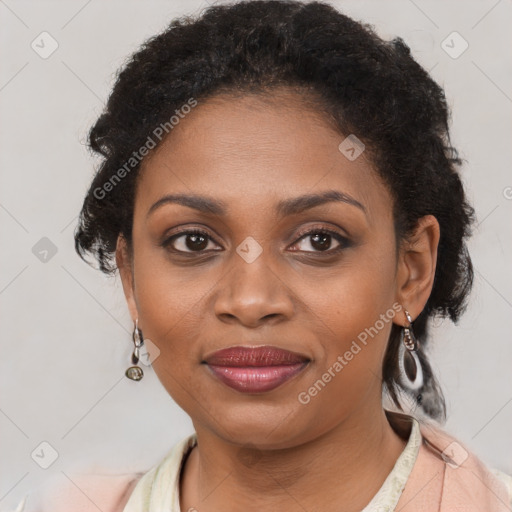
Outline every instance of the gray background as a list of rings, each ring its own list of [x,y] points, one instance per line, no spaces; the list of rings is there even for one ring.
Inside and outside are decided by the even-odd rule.
[[[0,0],[1,31],[0,106],[1,179],[0,200],[1,273],[0,278],[1,343],[0,448],[0,509],[12,506],[28,491],[51,477],[64,479],[78,468],[106,471],[143,470],[158,461],[173,444],[192,431],[192,423],[165,392],[150,368],[139,384],[124,378],[131,347],[131,324],[118,278],[108,279],[82,262],[74,252],[72,235],[78,213],[96,162],[83,146],[87,130],[99,114],[112,86],[115,71],[144,39],[162,30],[175,15],[196,13],[209,4],[203,1],[69,1],[65,2]],[[450,408],[445,428],[490,465],[512,474],[512,346],[510,339],[512,300],[511,245],[510,213],[512,208],[511,143],[511,59],[510,28],[512,9],[511,0],[471,1],[355,1],[330,2],[351,16],[375,25],[383,37],[402,36],[411,47],[415,56],[445,88],[453,113],[452,139],[465,159],[464,180],[480,221],[470,245],[477,276],[470,306],[457,328],[446,321],[435,328],[432,358]],[[45,60],[30,45],[46,30],[60,46]],[[46,471],[39,466],[51,461],[52,450],[39,444],[48,441],[59,456]],[[454,31],[470,44],[466,51],[455,58],[463,44]],[[443,49],[448,43],[452,57]]]

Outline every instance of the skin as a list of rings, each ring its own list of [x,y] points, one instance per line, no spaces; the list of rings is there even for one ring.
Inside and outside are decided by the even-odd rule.
[[[298,402],[298,394],[309,389],[351,346],[352,341],[398,301],[415,319],[423,309],[432,288],[440,226],[432,215],[421,219],[414,235],[397,249],[392,213],[393,201],[388,189],[364,154],[351,162],[337,148],[345,137],[292,92],[283,90],[264,100],[250,95],[235,99],[220,95],[199,104],[143,163],[135,197],[132,253],[120,236],[116,256],[131,317],[161,352],[152,365],[164,387],[191,418],[199,441],[187,459],[180,480],[181,510],[193,507],[199,511],[279,510],[304,511],[362,510],[380,488],[406,444],[389,425],[381,403],[383,358],[392,323],[408,324],[400,310],[308,404]],[[306,369],[276,389],[261,394],[244,394],[229,388],[213,376],[201,361],[215,350],[236,345],[273,345],[304,354],[311,360]],[[281,217],[273,210],[279,201],[334,189],[355,199],[363,208],[334,200]],[[148,215],[151,207],[166,194],[197,194],[224,203],[226,214],[204,213],[178,203],[165,203]],[[161,242],[175,234],[178,227],[204,229],[212,239],[206,238],[198,253],[185,234],[166,247]],[[249,235],[259,243],[263,252],[249,264],[235,250]],[[330,229],[349,240],[340,242],[332,236],[323,247],[299,230]],[[189,251],[185,256],[171,250]]]

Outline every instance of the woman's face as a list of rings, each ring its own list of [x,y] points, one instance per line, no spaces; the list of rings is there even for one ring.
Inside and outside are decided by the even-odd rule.
[[[201,103],[179,122],[153,155],[144,162],[136,194],[133,227],[133,258],[128,266],[118,253],[125,290],[133,318],[137,318],[144,335],[161,351],[152,366],[170,395],[191,417],[196,429],[206,429],[231,442],[269,447],[288,447],[316,438],[353,415],[381,406],[382,362],[392,322],[404,325],[403,312],[399,310],[399,272],[390,193],[363,154],[354,159],[361,148],[339,150],[344,139],[318,114],[301,105],[292,95],[282,93],[271,104],[251,95],[237,100],[222,96]],[[309,360],[302,370],[272,390],[246,393],[228,386],[215,375],[203,360],[215,351],[229,347],[269,345],[301,354]],[[166,196],[193,196],[197,202],[174,201]],[[204,231],[203,237],[186,231]]]

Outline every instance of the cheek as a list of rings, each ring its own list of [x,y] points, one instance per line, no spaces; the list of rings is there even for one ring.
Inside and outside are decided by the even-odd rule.
[[[337,375],[331,380],[338,383],[328,387],[335,393],[347,393],[347,384],[352,395],[362,394],[381,377],[382,363],[396,310],[393,306],[395,298],[395,271],[396,265],[393,245],[383,243],[381,251],[368,249],[359,251],[356,258],[347,258],[347,262],[321,280],[305,277],[300,282],[300,293],[309,309],[302,312],[309,320],[308,330],[314,333],[318,340],[316,359],[319,364],[314,377],[320,377],[331,368],[331,372]],[[338,363],[335,369],[331,367],[341,358],[342,371]]]
[[[163,386],[176,403],[186,411],[190,410],[191,396],[201,396],[198,382],[194,379],[200,359],[200,336],[202,324],[198,309],[206,289],[199,281],[188,279],[188,284],[181,283],[182,279],[171,268],[159,269],[150,266],[151,272],[139,272],[140,280],[136,287],[136,291],[140,323],[145,337],[150,339],[159,349],[159,355],[152,363],[153,368]]]
[[[185,361],[200,355],[193,352],[195,344],[194,339],[201,326],[201,316],[199,312],[205,293],[212,285],[202,271],[198,270],[193,276],[191,271],[172,265],[153,248],[141,247],[135,255],[135,295],[139,317],[139,322],[145,337],[150,339],[160,349],[160,354],[154,365],[155,371],[163,367],[171,372],[179,371]]]
[[[362,250],[356,252],[341,265],[320,279],[316,276],[304,275],[299,284],[299,292],[305,303],[314,312],[313,318],[318,318],[332,337],[336,337],[346,342],[356,338],[362,332],[374,325],[381,315],[389,311],[388,317],[394,312],[392,306],[395,295],[395,276],[396,264],[392,247],[386,247],[380,251]],[[380,321],[378,325],[382,331]]]
[[[323,287],[324,293],[308,297],[308,302],[312,305],[311,324],[308,328],[318,336],[319,344],[314,370],[295,398],[306,408],[311,416],[322,416],[326,425],[333,424],[362,404],[370,403],[381,395],[374,390],[380,389],[382,377],[382,364],[391,328],[396,311],[393,307],[392,272],[382,274],[377,268],[361,270],[357,264],[335,279],[330,280],[331,285]]]
[[[182,361],[195,355],[190,352],[194,345],[194,338],[200,327],[199,307],[205,290],[198,282],[190,283],[185,287],[177,286],[176,281],[164,274],[158,274],[154,273],[136,290],[140,323],[141,327],[144,326],[144,335],[150,338],[159,348],[164,359],[171,361]],[[168,354],[173,354],[173,358],[168,358]]]

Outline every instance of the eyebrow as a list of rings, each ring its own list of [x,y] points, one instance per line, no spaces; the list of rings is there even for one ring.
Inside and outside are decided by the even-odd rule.
[[[293,215],[318,206],[331,202],[342,202],[357,207],[366,214],[366,209],[361,203],[346,193],[334,190],[328,190],[320,193],[308,194],[280,201],[275,208],[277,214],[283,216]],[[195,209],[201,212],[213,214],[220,216],[226,215],[227,211],[225,203],[203,196],[191,194],[171,194],[161,198],[152,205],[148,211],[147,217],[157,209],[166,204],[178,204]]]

